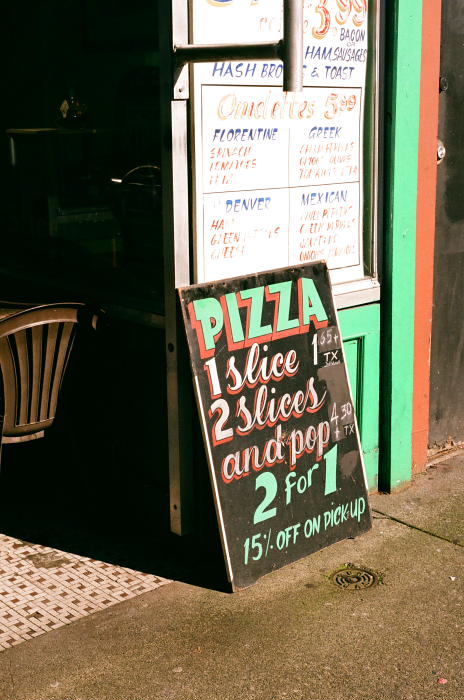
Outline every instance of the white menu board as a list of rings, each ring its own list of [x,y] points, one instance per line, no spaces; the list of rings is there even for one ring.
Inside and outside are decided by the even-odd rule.
[[[362,219],[362,143],[364,95],[367,53],[367,0],[306,0],[304,8],[304,87],[302,93],[285,93],[282,89],[283,67],[281,61],[223,61],[195,66],[193,84],[195,216],[195,259],[196,281],[203,282],[316,260],[326,260],[334,283],[363,278]],[[282,36],[282,3],[277,0],[193,0],[193,39],[195,43],[248,43],[279,40]]]

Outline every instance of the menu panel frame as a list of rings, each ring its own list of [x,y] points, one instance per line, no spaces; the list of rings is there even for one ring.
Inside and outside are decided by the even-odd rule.
[[[227,94],[234,90],[245,96],[251,88],[267,92],[277,89],[276,78],[281,76],[281,63],[277,61],[244,61],[224,62],[196,65],[191,72],[192,117],[193,195],[194,276],[196,282],[211,281],[222,277],[261,271],[270,268],[268,257],[264,256],[261,266],[253,268],[242,260],[233,267],[220,266],[217,270],[205,260],[208,250],[208,240],[211,232],[208,228],[208,198],[213,192],[206,192],[204,186],[204,170],[209,164],[204,155],[211,143],[205,143],[205,134],[212,116],[204,110],[203,97],[205,91],[224,88]],[[358,289],[372,297],[379,293],[377,276],[376,241],[369,241],[367,253],[370,259],[366,260],[362,215],[364,207],[363,196],[363,129],[364,100],[366,85],[354,86],[351,80],[337,80],[331,85],[323,85],[320,77],[315,81],[318,85],[308,85],[308,69],[305,73],[305,85],[303,93],[283,93],[280,87],[280,94],[289,100],[299,100],[301,95],[311,98],[324,91],[337,94],[342,101],[354,93],[360,96],[360,116],[357,130],[359,161],[359,195],[356,201],[349,204],[359,213],[360,223],[356,232],[351,233],[357,246],[356,261],[353,255],[342,258],[346,264],[338,266],[329,263],[335,293],[346,291],[352,293]],[[304,263],[314,258],[290,256],[284,261],[279,254],[272,267]],[[243,189],[230,189],[231,199],[240,198],[241,194],[253,195],[248,186]],[[377,27],[378,3],[369,2],[369,12],[375,15],[373,19]],[[376,202],[371,204],[373,227],[372,236],[376,237]],[[207,3],[209,11],[213,11],[208,0],[196,0],[191,5],[191,14],[195,20],[195,8],[199,2]],[[208,43],[204,34],[195,34],[195,21],[193,27],[193,39],[199,43]],[[239,0],[230,0],[229,5],[246,8],[250,4]],[[259,38],[267,41],[281,38],[276,32]],[[288,196],[299,187],[293,179],[289,189],[287,185]],[[314,182],[301,185],[301,191],[317,187]],[[257,178],[256,193],[262,194],[265,188]],[[326,0],[333,11],[340,4],[335,0]],[[289,227],[291,217],[294,225],[299,216],[289,211]],[[223,225],[226,234],[233,232],[234,226],[228,228],[225,219]],[[253,86],[251,82],[259,71],[260,83]],[[320,7],[320,3],[306,0],[306,6]],[[225,29],[223,34],[213,40],[226,41],[227,33]],[[246,42],[251,38],[244,30],[240,39]],[[246,119],[241,119],[242,126],[245,130],[251,126]],[[346,239],[340,239],[339,249],[348,245]],[[290,247],[292,238],[296,239],[295,231],[288,233]],[[375,63],[378,64],[377,49],[375,45]],[[258,259],[255,251],[251,248],[251,255]],[[365,24],[366,36],[371,29]],[[346,226],[346,222],[338,221],[339,226]],[[376,137],[370,148],[376,148]],[[332,125],[328,119],[326,123],[329,129]],[[378,73],[378,66],[373,72]],[[239,128],[236,121],[234,128]],[[225,217],[218,216],[219,221]]]

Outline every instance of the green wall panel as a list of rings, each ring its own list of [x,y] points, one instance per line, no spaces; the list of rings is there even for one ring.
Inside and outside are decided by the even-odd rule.
[[[369,489],[375,491],[378,487],[379,447],[379,391],[380,369],[380,304],[374,304],[340,311],[339,316],[344,345],[346,359],[359,426]]]
[[[416,225],[421,56],[422,50],[422,0],[396,0],[386,9],[385,162],[385,214],[382,292],[382,334],[381,441],[380,488],[390,491],[411,479],[412,472],[412,417],[413,395],[414,324]]]
[[[347,360],[356,405],[368,480],[370,489],[392,490],[409,481],[412,474],[412,420],[413,398],[415,269],[416,241],[416,216],[422,34],[422,0],[394,0],[385,9],[385,83],[383,87],[384,123],[384,218],[380,238],[383,242],[382,277],[382,303],[344,310],[339,313]]]

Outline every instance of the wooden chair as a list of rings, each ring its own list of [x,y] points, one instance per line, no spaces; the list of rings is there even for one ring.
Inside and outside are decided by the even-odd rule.
[[[0,321],[0,458],[2,444],[22,442],[43,437],[45,429],[51,426],[55,417],[59,391],[72,347],[77,323],[86,313],[86,307],[82,304],[67,304],[63,303],[38,306],[14,312],[11,306]],[[96,317],[92,316],[91,321],[95,328]]]

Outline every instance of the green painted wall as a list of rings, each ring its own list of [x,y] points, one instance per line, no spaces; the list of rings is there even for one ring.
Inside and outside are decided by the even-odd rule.
[[[385,81],[383,93],[384,143],[384,218],[380,238],[383,242],[382,271],[382,295],[380,303],[341,311],[339,315],[362,441],[369,489],[392,490],[409,481],[412,474],[412,434],[416,220],[422,21],[422,0],[395,0],[385,8]]]
[[[339,318],[344,344],[345,353],[360,432],[369,489],[374,491],[378,489],[379,443],[379,388],[380,366],[379,358],[380,350],[380,304],[372,304],[365,306],[339,311]]]
[[[416,219],[421,52],[422,0],[396,0],[386,9],[385,106],[385,184],[384,253],[382,286],[381,363],[382,368],[380,393],[381,401],[380,465],[379,484],[381,489],[392,490],[412,478],[412,414],[413,382]]]

